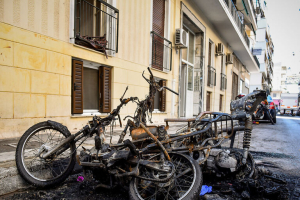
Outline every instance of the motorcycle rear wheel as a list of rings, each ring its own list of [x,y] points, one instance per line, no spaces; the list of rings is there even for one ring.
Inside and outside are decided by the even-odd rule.
[[[171,161],[175,166],[176,169],[174,177],[167,183],[159,183],[141,179],[139,178],[134,178],[131,180],[129,190],[130,188],[129,195],[131,200],[154,199],[172,199],[189,200],[198,199],[201,190],[203,178],[201,169],[199,165],[195,160],[190,157],[186,155],[175,153],[170,153]],[[147,176],[147,171],[140,170],[143,176]],[[187,168],[191,170],[186,173]],[[185,173],[184,175],[181,174]]]
[[[60,131],[53,127],[47,122],[42,122],[34,125],[25,132],[18,143],[15,158],[16,156],[16,165],[20,175],[28,182],[33,185],[39,187],[47,187],[56,185],[64,181],[70,174],[73,170],[75,163],[75,143],[71,141],[69,148],[59,155],[55,155],[50,158],[46,159],[41,157],[41,152],[45,152],[45,149],[50,149],[61,142],[64,139],[71,135]]]

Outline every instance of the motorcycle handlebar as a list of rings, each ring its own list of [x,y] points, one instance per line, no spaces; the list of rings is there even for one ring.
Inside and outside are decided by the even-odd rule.
[[[151,76],[153,76],[151,69],[148,67],[148,70]]]

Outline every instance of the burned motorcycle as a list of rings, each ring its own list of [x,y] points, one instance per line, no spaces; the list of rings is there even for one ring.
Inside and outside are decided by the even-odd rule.
[[[267,100],[262,101],[259,105],[258,105],[256,110],[253,114],[254,119],[264,119],[264,118],[266,114],[267,120],[268,118],[273,125],[274,125],[273,115],[272,117],[269,107],[270,109],[270,106]]]
[[[202,181],[202,175],[200,167],[193,159],[186,155],[175,152],[167,152],[168,144],[162,144],[159,140],[168,139],[168,135],[166,133],[167,127],[146,127],[146,115],[152,112],[153,100],[156,92],[165,89],[175,92],[166,87],[161,87],[157,85],[149,67],[150,79],[144,78],[150,85],[149,94],[145,100],[139,101],[138,97],[123,98],[127,90],[127,88],[120,100],[120,105],[110,113],[107,117],[103,118],[94,116],[92,121],[72,136],[67,127],[59,123],[52,121],[41,122],[28,129],[21,138],[18,144],[16,152],[16,163],[19,173],[28,182],[39,187],[52,186],[61,183],[68,177],[73,170],[76,160],[83,168],[85,177],[97,181],[99,187],[112,188],[118,185],[129,186],[130,199],[196,199],[200,192]],[[118,116],[121,126],[121,122],[119,114],[120,109],[130,101],[136,102],[138,106],[134,116],[129,119],[122,133],[118,144],[111,144],[105,143],[105,137],[106,129]],[[94,136],[95,146],[90,149],[83,148],[80,155],[76,156],[76,150],[87,138]],[[123,141],[128,128],[134,141],[128,139]],[[81,142],[77,146],[76,142]],[[150,149],[147,146],[152,145]]]
[[[168,144],[171,146],[166,151],[184,153],[189,155],[201,165],[203,170],[215,173],[218,176],[224,176],[235,173],[237,176],[250,177],[253,175],[255,168],[255,163],[249,151],[251,139],[252,125],[252,115],[259,103],[266,98],[266,91],[258,90],[241,98],[231,102],[231,114],[214,112],[204,112],[195,118],[175,119],[165,119],[167,127],[170,122],[187,122],[188,124],[177,131],[176,134],[169,135],[170,138],[160,142],[163,144]],[[232,149],[236,131],[244,131],[243,145],[243,149]],[[222,143],[226,139],[231,139],[231,148],[220,148]],[[153,147],[153,143],[146,147],[149,148]],[[234,122],[238,124],[234,127]]]

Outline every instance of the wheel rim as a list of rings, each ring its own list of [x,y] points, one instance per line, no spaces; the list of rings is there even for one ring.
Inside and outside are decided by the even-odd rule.
[[[175,166],[176,170],[174,177],[169,182],[162,184],[157,183],[136,178],[134,182],[134,188],[135,192],[140,199],[148,200],[161,199],[167,200],[182,199],[188,195],[190,191],[193,187],[195,183],[196,179],[196,169],[191,160],[182,155],[178,154],[170,154],[172,162]],[[188,169],[192,169],[187,173],[181,176],[179,175]],[[147,177],[147,168],[146,171],[142,171],[143,175]]]
[[[65,173],[71,163],[72,155],[71,149],[69,148],[58,156],[54,156],[49,159],[44,159],[40,157],[41,153],[46,151],[42,149],[50,149],[61,142],[62,140],[66,138],[61,132],[48,126],[46,126],[37,129],[30,133],[26,139],[22,146],[21,156],[22,164],[28,175],[35,179],[39,181],[50,181],[56,179]]]

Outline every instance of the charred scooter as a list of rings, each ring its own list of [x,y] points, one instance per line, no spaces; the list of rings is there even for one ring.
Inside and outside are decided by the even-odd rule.
[[[129,186],[130,199],[194,199],[198,198],[202,182],[202,175],[200,167],[193,159],[186,155],[175,152],[167,152],[168,145],[163,145],[159,140],[168,138],[165,127],[146,127],[146,114],[148,111],[152,112],[153,100],[156,92],[165,89],[171,90],[165,87],[161,87],[156,84],[151,70],[148,68],[150,75],[150,79],[147,79],[143,76],[150,85],[149,94],[144,101],[139,101],[137,97],[123,98],[127,90],[127,88],[120,100],[120,105],[115,109],[105,118],[94,116],[92,121],[72,136],[67,127],[59,123],[50,120],[36,124],[27,130],[21,138],[18,144],[16,152],[16,163],[19,173],[27,182],[40,187],[53,186],[62,182],[68,177],[73,170],[76,160],[83,167],[85,178],[97,181],[99,187],[108,188],[112,188],[118,185]],[[134,120],[128,120],[118,144],[109,144],[105,143],[105,137],[106,127],[109,125],[118,117],[121,125],[121,121],[119,115],[120,109],[130,101],[136,102],[138,105],[135,115],[131,118]],[[87,138],[95,136],[95,146],[91,149],[83,149],[77,157],[76,150]],[[128,128],[130,129],[132,139],[135,134],[140,136],[144,134],[143,139],[133,140],[123,140]],[[150,144],[154,145],[150,150],[145,146]],[[81,142],[77,146],[76,142]]]
[[[252,115],[262,100],[266,99],[266,92],[262,90],[257,90],[241,98],[231,102],[231,114],[214,112],[205,112],[201,113],[195,118],[173,119],[165,119],[167,127],[170,122],[186,122],[189,124],[179,129],[174,135],[169,135],[169,138],[160,142],[164,145],[168,144],[171,146],[166,150],[169,152],[178,152],[189,155],[200,165],[203,171],[207,171],[210,173],[214,173],[218,176],[225,176],[234,174],[240,177],[252,177],[255,171],[255,164],[252,156],[249,151],[251,141],[252,123]],[[243,149],[232,149],[236,131],[244,131],[243,144]],[[225,139],[231,139],[230,148],[221,148],[221,145]],[[154,144],[150,144],[145,148],[151,148]],[[237,126],[234,126],[234,122],[237,122]]]

